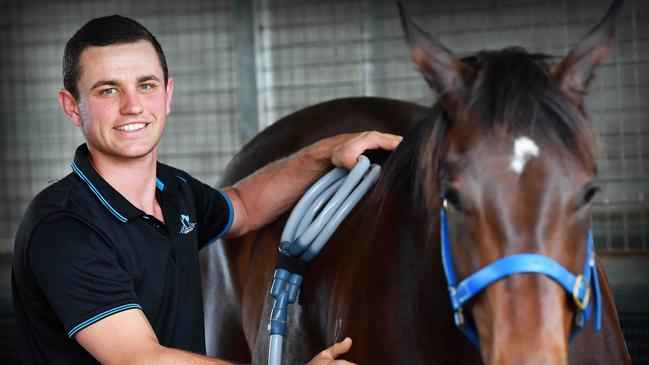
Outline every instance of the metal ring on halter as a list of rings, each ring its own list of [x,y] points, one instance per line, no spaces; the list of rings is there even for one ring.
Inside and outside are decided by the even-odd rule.
[[[580,274],[576,278],[574,286],[572,291],[572,295],[576,305],[582,311],[586,309],[588,305],[590,294],[590,286],[585,280],[584,276]],[[582,285],[586,285],[585,293],[583,299],[584,300],[580,299],[579,292]]]

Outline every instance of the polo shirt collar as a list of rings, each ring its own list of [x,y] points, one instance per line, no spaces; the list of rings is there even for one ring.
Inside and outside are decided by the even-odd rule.
[[[86,144],[82,144],[76,150],[72,166],[72,170],[80,179],[84,181],[92,192],[99,200],[106,209],[117,219],[122,222],[126,222],[130,219],[141,216],[145,213],[133,205],[107,182],[102,178],[91,163],[88,157],[89,152]],[[163,191],[165,187],[164,182],[156,178],[156,183],[157,189]],[[159,162],[157,171],[161,171]]]
[[[187,182],[184,178],[178,175],[169,167],[157,161],[156,174],[156,185],[157,189],[161,191],[167,193],[171,187],[171,191],[175,191],[175,188],[180,185],[184,182]]]

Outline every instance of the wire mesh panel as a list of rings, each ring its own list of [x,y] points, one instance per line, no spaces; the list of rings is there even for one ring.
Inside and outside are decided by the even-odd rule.
[[[264,127],[280,117],[303,106],[345,95],[363,95],[363,66],[361,28],[355,23],[360,19],[361,9],[360,2],[346,1],[263,1],[259,3],[257,18],[260,24],[257,28],[262,30],[258,38],[258,68],[261,122]]]
[[[6,85],[0,92],[2,127],[2,189],[0,196],[3,206],[0,227],[0,250],[10,252],[14,231],[28,201],[49,182],[67,174],[73,148],[83,141],[79,131],[66,121],[57,104],[56,94],[61,85],[61,61],[63,46],[74,31],[91,17],[117,13],[133,17],[152,30],[164,47],[175,86],[173,109],[159,159],[188,171],[204,181],[212,182],[240,145],[238,101],[236,97],[238,63],[234,61],[232,1],[194,1],[179,3],[169,1],[115,1],[2,2],[0,75]],[[347,0],[311,1],[283,0],[258,0],[254,2],[258,105],[261,127],[290,112],[315,103],[338,97],[364,95],[384,96],[431,104],[435,97],[411,64],[393,1]],[[647,137],[649,50],[649,3],[631,0],[626,3],[614,52],[595,78],[586,105],[600,133],[602,145],[599,164],[603,193],[596,198],[593,219],[599,250],[649,252],[648,207]],[[415,19],[460,55],[486,48],[493,49],[520,44],[529,50],[562,55],[604,14],[609,0],[415,1],[404,2]]]
[[[57,93],[62,86],[62,57],[65,44],[77,29],[92,18],[118,13],[136,19],[155,35],[165,51],[170,75],[175,82],[171,114],[158,156],[161,161],[185,170],[207,183],[212,183],[241,144],[237,127],[239,123],[235,93],[237,68],[233,57],[231,0],[179,2],[166,0],[161,1],[111,1],[5,2],[1,3],[0,44],[0,76],[3,80],[0,101],[2,163],[0,199],[3,207],[0,219],[0,252],[11,252],[15,231],[29,201],[49,183],[69,173],[74,150],[83,140],[81,132],[67,121],[58,104]]]
[[[69,124],[58,106],[57,93],[62,86],[61,66],[64,44],[88,19],[116,13],[134,18],[150,29],[162,44],[175,85],[172,111],[160,149],[159,160],[185,170],[205,182],[212,183],[241,145],[242,106],[237,75],[247,71],[237,59],[236,28],[243,25],[232,15],[238,1],[252,1],[254,24],[242,24],[254,29],[255,73],[256,96],[251,94],[258,107],[259,127],[264,127],[290,112],[326,100],[349,96],[380,96],[431,104],[436,98],[411,63],[394,0],[233,0],[147,1],[55,0],[47,2],[32,0],[4,0],[0,4],[0,124],[0,253],[11,253],[15,231],[29,201],[49,183],[69,173],[74,149],[83,141],[80,131]],[[594,202],[593,223],[598,251],[649,254],[649,105],[649,0],[626,0],[613,53],[598,72],[585,105],[600,134],[599,181],[603,189]],[[403,0],[414,19],[459,55],[516,45],[525,46],[529,51],[563,55],[599,20],[612,0]],[[2,308],[10,308],[0,294],[0,317],[7,317]],[[646,339],[646,330],[637,338]],[[627,322],[625,330],[635,323]]]
[[[414,69],[401,29],[396,6],[393,1],[348,0],[334,1],[261,0],[256,3],[260,123],[264,126],[296,109],[332,98],[362,95],[374,95],[408,100],[430,105],[435,97]],[[599,251],[649,252],[649,202],[649,173],[646,162],[649,155],[649,110],[646,103],[649,97],[649,4],[645,0],[627,1],[619,27],[614,52],[600,69],[586,100],[586,107],[600,133],[602,149],[599,158],[599,180],[603,190],[594,203],[593,224]],[[460,56],[483,49],[496,49],[516,45],[522,46],[531,51],[564,56],[576,43],[605,13],[610,4],[609,0],[518,0],[514,1],[452,0],[422,1],[404,1],[412,17]]]

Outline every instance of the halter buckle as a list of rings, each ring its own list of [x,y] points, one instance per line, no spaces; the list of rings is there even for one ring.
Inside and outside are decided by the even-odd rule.
[[[449,292],[452,306],[454,310],[454,319],[456,326],[461,327],[465,324],[465,320],[463,312],[463,308],[460,303],[457,297],[456,292],[456,287],[449,287]]]
[[[590,286],[585,280],[584,276],[580,274],[576,278],[575,283],[573,287],[572,294],[575,303],[580,310],[583,311],[587,308],[589,300],[590,294]],[[583,299],[581,299],[579,293],[580,293],[580,289],[582,285],[586,285],[585,293]]]
[[[454,316],[454,318],[456,326],[461,327],[463,327],[465,323],[465,318],[463,313],[463,309],[464,308],[460,307],[455,311]]]

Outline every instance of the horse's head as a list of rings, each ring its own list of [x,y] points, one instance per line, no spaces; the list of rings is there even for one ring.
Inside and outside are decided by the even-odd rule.
[[[596,67],[602,63],[611,50],[614,29],[621,1],[615,1],[604,19],[564,58],[555,63],[552,57],[528,53],[518,48],[483,52],[461,59],[420,28],[402,12],[403,25],[414,61],[439,98],[436,107],[443,109],[422,152],[421,184],[428,187],[427,206],[438,209],[442,198],[447,204],[452,259],[458,279],[465,278],[488,265],[508,256],[530,253],[549,258],[577,276],[583,271],[590,225],[590,202],[597,189],[593,182],[596,171],[594,133],[582,107],[582,97]],[[487,364],[566,364],[568,339],[573,329],[578,306],[569,292],[546,274],[518,272],[495,281],[470,300],[467,307],[478,335],[483,358]]]

